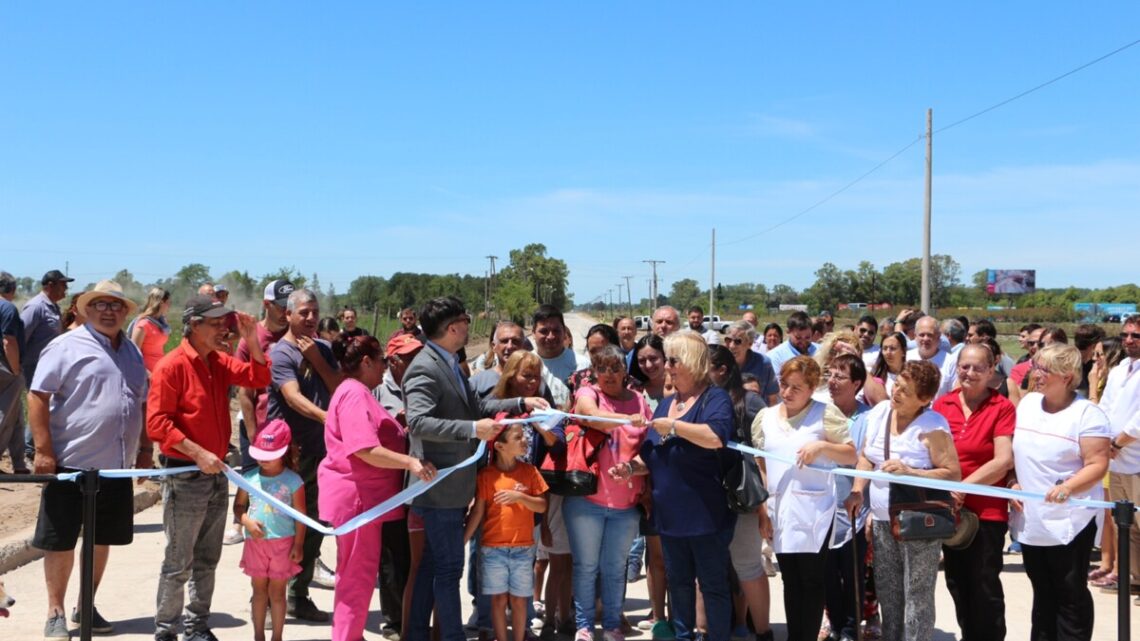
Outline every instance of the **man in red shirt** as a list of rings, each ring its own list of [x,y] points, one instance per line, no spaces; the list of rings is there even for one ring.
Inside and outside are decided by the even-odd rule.
[[[268,386],[270,377],[267,360],[258,342],[255,318],[229,309],[211,296],[197,295],[188,300],[183,314],[184,338],[181,345],[166,355],[153,370],[147,404],[147,435],[161,449],[160,461],[164,467],[196,466],[201,470],[164,477],[163,494],[166,543],[157,596],[155,641],[176,641],[178,621],[183,611],[184,587],[189,580],[190,601],[184,619],[184,641],[218,641],[208,627],[217,564],[220,559],[228,500],[228,481],[221,471],[232,433],[228,389],[232,385],[255,388]],[[229,322],[234,320],[249,349],[250,361],[242,363],[224,352]]]

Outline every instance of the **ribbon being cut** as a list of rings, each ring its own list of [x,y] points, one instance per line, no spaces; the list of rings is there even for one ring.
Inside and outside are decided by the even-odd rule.
[[[409,502],[458,469],[474,464],[486,455],[486,444],[481,442],[474,454],[454,466],[439,470],[435,478],[428,482],[418,480],[382,503],[360,514],[337,528],[331,528],[320,523],[251,485],[237,472],[227,466],[224,471],[228,479],[243,490],[260,497],[291,518],[327,535],[338,535],[350,532]],[[1018,501],[1045,501],[1043,494],[984,485],[980,485],[840,467],[806,466],[830,474],[875,480]],[[629,424],[628,420],[598,418],[563,412],[551,409],[532,413],[529,417],[501,420],[504,425],[531,423],[548,430],[567,420],[579,420],[602,421],[617,424]],[[106,478],[135,478],[168,476],[198,470],[197,466],[150,470],[100,470],[99,475]],[[745,454],[779,461],[792,465],[799,465],[795,459],[778,455],[734,442],[728,442],[727,447]],[[1070,498],[1069,503],[1089,508],[1112,509],[1115,504],[1105,501]],[[59,480],[76,481],[81,473],[73,472],[56,475]]]

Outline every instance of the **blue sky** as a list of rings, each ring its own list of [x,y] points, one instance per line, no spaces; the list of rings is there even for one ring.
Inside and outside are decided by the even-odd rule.
[[[648,259],[661,259],[661,289],[684,276],[708,283],[710,229],[717,227],[717,281],[809,286],[824,260],[848,269],[866,259],[878,266],[920,254],[924,144],[915,145],[871,176],[809,213],[774,230],[765,231],[826,197],[920,136],[930,106],[936,130],[1140,38],[1140,6],[1135,3],[757,3],[580,2],[572,3],[193,3],[111,3],[4,3],[0,8],[0,217],[4,222],[0,269],[33,276],[69,261],[71,273],[87,283],[127,267],[146,283],[199,261],[218,274],[236,268],[259,274],[290,265],[344,290],[355,275],[413,271],[484,274],[487,256],[538,241],[569,264],[575,300],[587,302],[632,274],[635,298],[647,295]],[[934,250],[959,260],[964,277],[986,267],[1037,268],[1039,286],[1102,286],[1135,281],[1133,221],[1140,201],[1140,44],[1006,106],[934,136]]]

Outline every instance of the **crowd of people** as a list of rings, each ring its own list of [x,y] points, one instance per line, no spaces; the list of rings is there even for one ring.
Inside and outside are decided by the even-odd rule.
[[[869,315],[840,328],[831,314],[794,313],[762,328],[751,310],[720,334],[704,327],[702,309],[658,308],[644,337],[629,317],[591,327],[577,355],[561,311],[544,304],[530,318],[531,334],[510,320],[496,323],[485,355],[466,359],[471,317],[461,301],[443,296],[400,311],[401,326],[383,341],[357,325],[355,310],[324,318],[315,293],[279,279],[265,286],[260,319],[228,308],[224,286],[206,285],[181,307],[182,341],[168,353],[170,294],[156,287],[141,308],[113,281],[102,281],[59,310],[71,280],[55,269],[44,275],[41,293],[16,310],[14,277],[0,271],[0,442],[8,447],[15,473],[49,474],[89,468],[194,468],[162,477],[164,549],[154,612],[156,641],[215,641],[208,622],[223,543],[243,543],[241,568],[250,578],[255,640],[282,639],[286,616],[330,624],[334,641],[362,640],[372,594],[379,588],[385,638],[416,641],[465,639],[460,578],[476,607],[469,623],[483,641],[563,634],[582,641],[621,641],[637,627],[664,641],[771,640],[769,578],[779,572],[788,639],[932,639],[939,564],[965,641],[1006,638],[1003,555],[1019,551],[1032,587],[1032,639],[1091,639],[1094,615],[1090,589],[1140,590],[1140,525],[1131,530],[1131,567],[1117,566],[1111,520],[1103,512],[1069,503],[1074,498],[1140,501],[1140,327],[1140,317],[1126,318],[1117,337],[1093,325],[1078,326],[1072,346],[1061,327],[1024,326],[1020,361],[1002,352],[994,325],[986,319],[937,318],[909,309],[881,322]],[[45,551],[46,639],[69,638],[65,599],[81,525],[80,492],[74,483],[55,480],[44,487],[33,545]],[[1017,489],[1046,497],[1017,502],[954,491],[944,502],[952,530],[934,537],[916,534],[901,484],[828,473],[838,467]],[[320,611],[308,593],[320,579],[322,533],[290,518],[264,498],[269,495],[324,523],[339,527],[418,480],[430,485],[409,503],[336,538],[333,611]],[[105,479],[100,489],[94,565],[96,590],[113,546],[129,545],[133,536],[132,481]],[[232,439],[231,396],[236,388],[242,475],[255,492],[239,491],[231,506],[224,468]],[[645,567],[650,617],[634,623],[626,615],[626,587]],[[725,480],[741,471],[759,478],[768,498],[743,506]],[[438,471],[470,460],[482,441],[486,456],[437,480]],[[559,471],[558,462],[577,461],[587,480]],[[726,447],[734,441],[765,453],[753,459]],[[581,416],[567,423],[549,420],[550,407]],[[93,610],[92,629],[110,633],[114,626]]]

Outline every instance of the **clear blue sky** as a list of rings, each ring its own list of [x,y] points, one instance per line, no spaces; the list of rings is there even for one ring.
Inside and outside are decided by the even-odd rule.
[[[569,264],[576,301],[588,301],[633,274],[634,298],[647,295],[648,259],[661,259],[661,289],[686,276],[707,284],[710,229],[718,228],[717,279],[806,287],[824,260],[851,269],[862,259],[881,266],[920,254],[924,145],[917,144],[856,186],[775,231],[760,233],[821,200],[921,135],[928,106],[938,129],[1140,38],[1140,5],[1133,3],[762,3],[758,2],[390,3],[5,3],[0,6],[0,269],[31,276],[64,264],[84,283],[128,267],[145,283],[197,261],[219,274],[237,267],[257,275],[289,265],[344,290],[355,275],[409,271],[485,273],[487,256],[540,241]],[[1140,198],[1140,44],[1016,102],[934,136],[934,250],[960,261],[964,278],[985,267],[1037,268],[1039,286],[1103,286],[1135,280],[1137,206]]]

